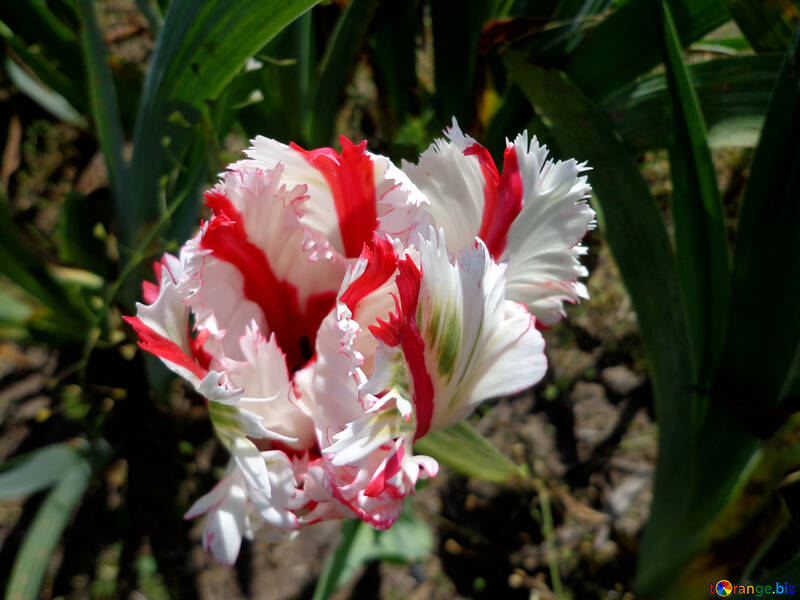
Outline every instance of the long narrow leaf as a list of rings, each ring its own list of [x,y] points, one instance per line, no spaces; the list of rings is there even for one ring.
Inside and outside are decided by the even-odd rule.
[[[675,245],[691,351],[699,384],[707,380],[720,352],[724,332],[729,289],[729,261],[723,209],[707,139],[705,123],[693,85],[683,61],[679,41],[670,9],[665,0],[661,0],[659,9],[667,77],[672,99],[673,127],[673,142],[670,147],[670,167],[673,186],[671,199],[675,230]]]
[[[123,242],[129,245],[147,222],[152,220],[159,214],[161,178],[179,161],[195,134],[193,128],[199,121],[200,109],[206,101],[215,98],[252,55],[289,23],[312,6],[316,0],[265,0],[254,3],[247,0],[234,0],[223,3],[203,3],[192,0],[175,0],[171,3],[148,73],[135,127],[133,156],[131,164],[132,198],[120,216]]]
[[[431,553],[433,546],[433,536],[427,524],[415,516],[407,503],[399,518],[389,530],[379,532],[358,520],[351,520],[343,523],[341,541],[328,560],[314,590],[313,600],[325,600],[340,586],[347,582],[361,565],[378,560],[382,560],[399,563],[408,563],[425,559]]]
[[[88,80],[91,111],[102,151],[104,156],[112,192],[115,200],[117,218],[123,218],[123,208],[129,204],[128,167],[123,158],[123,135],[116,92],[108,60],[107,51],[98,25],[93,0],[77,0],[81,18],[81,42]]]
[[[759,52],[770,51],[785,52],[791,40],[793,28],[792,23],[797,21],[797,17],[800,12],[800,2],[796,0],[724,0],[733,18],[754,49]]]
[[[410,0],[403,2],[382,3],[376,18],[376,25],[372,41],[372,53],[375,62],[376,78],[385,90],[385,95],[388,99],[394,117],[398,123],[403,123],[404,118],[411,109],[417,84],[416,65],[416,36],[418,5],[417,0]]]
[[[38,449],[0,465],[0,499],[4,499],[27,496],[51,486],[79,461],[83,460],[77,448],[65,443],[59,443]]]
[[[423,454],[427,454],[456,471],[468,476],[499,484],[515,484],[525,479],[525,471],[513,463],[467,423],[463,422],[442,430],[432,432],[415,442],[415,450]]]
[[[308,136],[314,146],[327,145],[331,143],[335,118],[344,90],[348,74],[352,71],[355,55],[364,40],[367,27],[371,20],[372,14],[377,4],[377,0],[351,0],[338,21],[320,65],[313,100],[313,105]]]
[[[91,476],[92,469],[88,460],[82,459],[64,472],[58,483],[45,499],[26,534],[11,571],[6,591],[6,600],[36,600],[39,596],[39,590],[51,556],[60,539],[75,506],[80,500],[87,489]]]
[[[780,402],[780,394],[800,342],[800,313],[797,309],[797,299],[800,295],[800,271],[795,230],[800,218],[798,191],[800,187],[800,28],[797,29],[781,70],[745,191],[735,249],[728,329],[722,363],[718,372],[715,390],[722,400],[728,392],[735,391],[736,397],[747,398],[765,407]]]
[[[585,38],[570,57],[565,70],[573,81],[590,97],[596,100],[603,100],[620,88],[658,64],[661,58],[658,46],[651,42],[660,37],[656,22],[652,17],[652,0],[630,0],[615,11],[606,19],[586,34]],[[720,0],[670,0],[669,5],[676,18],[676,26],[683,46],[687,45],[703,36],[728,20],[729,15]]]
[[[682,515],[691,512],[689,501],[681,486],[675,484],[684,480],[686,466],[694,460],[692,444],[687,444],[686,424],[692,419],[690,388],[692,369],[688,354],[686,326],[682,310],[676,267],[665,225],[653,198],[637,167],[612,128],[604,111],[560,73],[542,69],[520,55],[512,54],[505,59],[512,76],[539,113],[552,124],[551,132],[560,150],[580,160],[587,160],[593,169],[589,177],[597,196],[605,236],[620,271],[636,312],[655,396],[656,412],[659,425],[659,454],[652,514]],[[675,527],[674,519],[661,525]]]
[[[731,146],[756,147],[783,56],[768,54],[719,59],[686,65],[690,79],[694,85],[708,129],[708,142],[712,147]],[[671,122],[665,106],[669,103],[667,78],[663,73],[649,76],[626,86],[606,102],[604,106],[628,145],[638,151],[665,148],[669,145]]]
[[[80,340],[85,334],[85,329],[89,319],[87,313],[76,304],[67,292],[51,275],[46,266],[20,237],[14,227],[12,216],[3,193],[0,189],[0,272],[30,295],[40,302],[50,311],[58,325],[57,333],[62,337],[72,337]]]
[[[9,56],[3,64],[10,79],[18,89],[55,117],[80,128],[87,128],[87,122],[69,102],[61,95],[30,76],[27,72],[16,64]]]
[[[435,99],[438,120],[443,123],[449,122],[454,115],[461,123],[471,123],[476,103],[476,69],[478,58],[478,43],[483,25],[493,15],[497,2],[490,0],[473,0],[465,2],[458,0],[437,0],[430,3],[434,45],[434,81],[437,94]]]

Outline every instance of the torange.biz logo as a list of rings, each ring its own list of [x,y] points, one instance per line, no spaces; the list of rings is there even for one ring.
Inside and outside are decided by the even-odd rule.
[[[795,586],[787,582],[762,585],[737,585],[728,580],[723,580],[710,584],[710,591],[712,595],[723,597],[741,595],[749,597],[758,597],[778,595],[795,595]]]

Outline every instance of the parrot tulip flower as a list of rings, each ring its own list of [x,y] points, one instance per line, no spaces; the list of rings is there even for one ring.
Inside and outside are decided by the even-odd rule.
[[[143,283],[145,304],[137,304],[137,316],[126,318],[139,336],[139,347],[157,356],[205,399],[215,432],[232,456],[224,479],[190,508],[187,519],[207,513],[204,544],[221,562],[234,563],[243,538],[264,527],[287,532],[323,520],[355,516],[380,529],[391,527],[419,479],[436,476],[439,467],[433,457],[414,455],[414,440],[467,418],[482,401],[526,389],[541,379],[547,367],[540,329],[563,317],[563,302],[586,297],[580,240],[594,224],[583,163],[547,161],[547,149],[523,133],[507,145],[501,174],[486,149],[460,131],[456,121],[421,157],[418,165],[404,164],[402,169],[342,137],[340,153],[330,147],[310,150],[260,137],[205,196],[210,216],[176,256],[166,255],[155,266],[157,283]]]

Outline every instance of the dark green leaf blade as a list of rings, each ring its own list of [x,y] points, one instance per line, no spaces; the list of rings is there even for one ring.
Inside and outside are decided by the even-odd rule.
[[[123,158],[123,135],[116,92],[109,64],[107,51],[98,25],[93,0],[78,0],[81,22],[80,37],[89,87],[88,88],[92,116],[105,161],[116,208],[117,218],[124,218],[123,208],[129,204],[128,167]]]
[[[307,136],[313,146],[325,146],[331,143],[336,116],[348,77],[352,71],[356,54],[364,40],[365,34],[378,0],[351,0],[340,17],[319,66],[316,85],[314,90],[309,132]]]
[[[658,64],[661,58],[658,47],[651,41],[660,38],[656,22],[653,18],[651,0],[631,0],[620,7],[587,34],[582,42],[570,57],[565,70],[573,81],[591,98],[601,101],[609,97],[612,93]],[[676,20],[677,28],[683,47],[703,36],[728,20],[729,15],[720,0],[670,0],[669,5]]]
[[[692,357],[698,379],[693,383],[700,384],[706,383],[718,358],[723,340],[728,299],[730,270],[723,208],[706,135],[706,126],[693,85],[683,61],[678,37],[669,7],[665,0],[661,0],[659,13],[662,25],[662,40],[673,114],[673,139],[670,148],[670,167],[673,185],[671,200],[675,231],[676,254]]]
[[[768,52],[773,51],[782,53],[786,51],[792,38],[793,24],[800,13],[800,2],[796,0],[724,0],[728,10],[746,38],[757,52]]]
[[[689,77],[694,84],[708,128],[708,142],[712,147],[733,146],[756,147],[764,117],[782,60],[782,55],[766,54],[712,60],[688,65]],[[668,147],[671,128],[669,113],[664,107],[669,103],[667,80],[665,74],[655,74],[630,84],[603,103],[629,147],[637,151],[664,148]]]
[[[54,332],[57,336],[83,340],[89,319],[88,311],[79,307],[63,286],[57,282],[41,259],[34,253],[17,233],[4,193],[0,189],[0,273],[44,305],[51,313],[58,327]]]
[[[435,100],[437,117],[442,124],[449,123],[454,115],[463,126],[470,123],[474,117],[477,96],[476,91],[476,68],[478,61],[478,43],[483,25],[493,15],[497,2],[490,0],[484,0],[463,2],[458,0],[437,0],[430,3],[434,48],[434,80],[436,92]]]
[[[797,258],[796,225],[800,220],[800,203],[797,198],[800,187],[800,27],[795,34],[778,78],[745,191],[735,249],[728,328],[722,362],[717,374],[715,389],[721,400],[733,390],[737,397],[750,399],[768,407],[780,401],[780,393],[788,374],[800,340],[800,313],[797,309],[797,299],[800,295],[800,262]]]
[[[465,421],[442,430],[433,431],[415,442],[415,451],[431,456],[441,463],[465,475],[494,483],[512,485],[521,481],[527,476],[524,469],[512,462]]]

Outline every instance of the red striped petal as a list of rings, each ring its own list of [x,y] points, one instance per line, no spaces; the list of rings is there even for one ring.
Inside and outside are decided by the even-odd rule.
[[[331,191],[338,217],[339,227],[346,257],[351,258],[358,257],[364,245],[369,242],[378,223],[377,219],[375,195],[374,170],[372,159],[366,152],[366,140],[356,145],[344,136],[340,136],[341,155],[332,148],[321,148],[313,150],[306,150],[292,142],[289,147],[305,156],[306,161],[323,175]]]
[[[493,258],[498,261],[506,246],[507,236],[511,225],[522,209],[523,185],[516,154],[516,148],[512,145],[507,146],[504,155],[504,166],[502,176],[498,172],[497,168],[487,149],[475,142],[464,151],[465,156],[475,155],[479,160],[484,178],[484,203],[482,221],[478,235],[484,242]]]
[[[137,317],[123,316],[124,321],[131,325],[139,337],[138,347],[166,361],[174,364],[189,371],[200,380],[207,374],[207,369],[202,366],[194,359],[188,355],[173,341],[161,335],[145,324]]]
[[[245,296],[260,307],[270,329],[275,335],[279,345],[286,355],[287,364],[292,372],[302,367],[312,356],[317,331],[322,320],[335,304],[336,295],[334,291],[317,294],[310,297],[306,303],[305,311],[300,308],[296,285],[284,280],[278,280],[264,252],[248,239],[241,215],[228,198],[217,192],[206,193],[207,204],[215,213],[201,240],[201,247],[212,251],[215,257],[232,265],[239,270],[243,277],[243,291]]]

